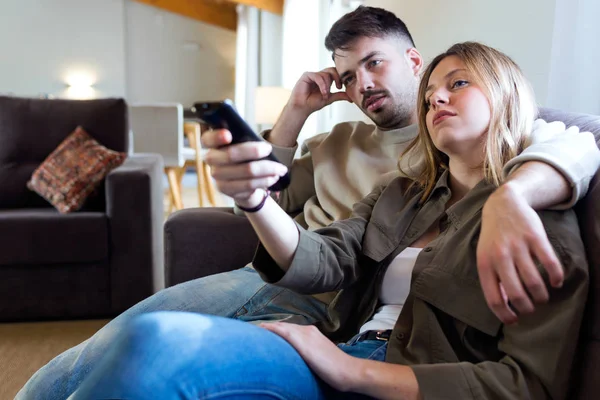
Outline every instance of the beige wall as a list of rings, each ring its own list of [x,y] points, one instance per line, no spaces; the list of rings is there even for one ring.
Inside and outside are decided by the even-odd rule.
[[[426,60],[430,60],[456,42],[471,40],[479,41],[499,49],[513,58],[521,67],[531,82],[537,95],[538,102],[545,104],[547,100],[556,0],[485,0],[455,0],[451,1],[431,0],[424,2],[420,0],[365,0],[366,5],[383,7],[393,12],[405,22],[412,34],[418,48]]]
[[[126,1],[126,62],[128,99],[133,102],[181,102],[187,107],[199,100],[217,100],[234,97],[236,36],[235,32],[207,24],[185,17],[132,1]]]
[[[57,95],[65,95],[66,85],[69,75],[81,73],[91,75],[98,95],[111,96],[125,96],[124,8],[122,0],[2,0],[0,7],[0,93],[11,92],[18,95],[36,96],[42,93]]]
[[[0,92],[26,96],[50,94],[60,97],[68,97],[66,83],[71,75],[83,74],[92,78],[95,97],[122,96],[133,102],[180,102],[187,106],[197,100],[211,100],[234,96],[235,32],[220,28],[128,0],[0,0],[0,47],[2,54],[0,65]]]

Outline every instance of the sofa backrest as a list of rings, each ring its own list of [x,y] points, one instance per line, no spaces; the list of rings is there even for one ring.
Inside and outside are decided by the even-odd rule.
[[[126,152],[128,145],[128,130],[127,107],[124,99],[72,100],[52,100],[23,98],[0,96],[0,209],[35,207],[49,207],[48,203],[34,192],[27,189],[26,184],[34,171],[55,148],[79,125],[83,126],[87,132],[99,142],[112,150]],[[103,196],[96,196],[92,201],[97,203],[91,209],[101,208],[104,201]]]
[[[573,375],[570,398],[585,399],[596,398],[600,392],[600,380],[596,378],[600,367],[600,215],[600,172],[597,172],[590,184],[588,194],[576,205],[576,209],[590,270],[590,290],[580,339],[579,358],[573,371]],[[548,121],[562,120],[568,126],[576,125],[583,131],[593,132],[596,142],[600,148],[600,116],[570,113],[552,109],[541,109],[541,117]]]

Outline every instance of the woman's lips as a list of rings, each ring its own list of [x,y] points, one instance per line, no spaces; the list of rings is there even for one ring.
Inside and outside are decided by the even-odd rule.
[[[447,119],[452,117],[456,115],[456,114],[444,111],[445,112],[440,112],[439,115],[437,115],[435,116],[433,122],[432,120],[433,126],[434,126],[446,120]]]

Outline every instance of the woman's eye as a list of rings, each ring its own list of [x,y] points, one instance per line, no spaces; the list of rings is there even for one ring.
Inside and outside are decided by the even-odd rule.
[[[372,67],[379,65],[381,62],[381,60],[373,60],[369,62],[369,66]]]
[[[458,80],[453,83],[452,88],[455,88],[462,87],[468,84],[469,83],[465,80]]]

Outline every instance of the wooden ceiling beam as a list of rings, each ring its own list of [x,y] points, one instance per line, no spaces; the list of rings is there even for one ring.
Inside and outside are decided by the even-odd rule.
[[[236,31],[237,27],[237,13],[234,4],[226,2],[212,2],[200,0],[133,0],[135,1],[156,7],[191,18],[213,25],[215,25],[230,30]]]
[[[284,4],[284,0],[226,0],[234,3],[241,4],[251,6],[276,14],[281,15],[283,14]]]

